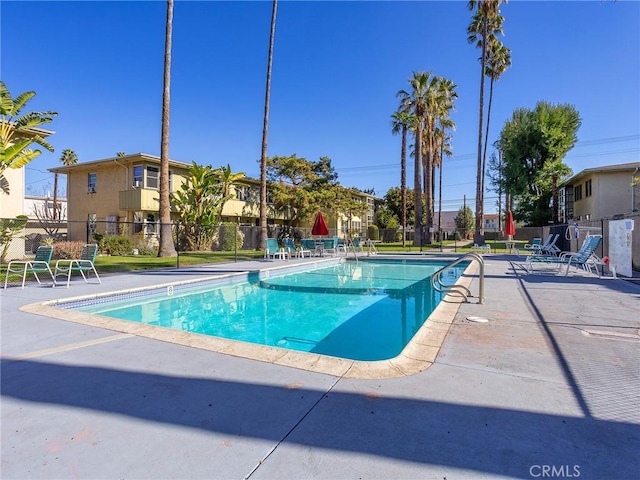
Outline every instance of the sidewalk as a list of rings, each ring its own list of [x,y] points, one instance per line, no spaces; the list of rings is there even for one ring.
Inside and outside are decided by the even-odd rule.
[[[380,380],[344,378],[250,360],[25,313],[18,308],[28,303],[161,283],[217,273],[265,267],[266,262],[247,262],[181,270],[102,276],[103,285],[76,284],[68,289],[30,287],[1,290],[2,333],[1,478],[6,479],[188,479],[404,479],[547,478],[614,479],[636,479],[640,464],[640,287],[621,279],[602,279],[579,272],[574,276],[525,275],[511,263],[515,256],[485,255],[485,303],[461,304],[434,364],[420,374]],[[469,321],[473,317],[484,317],[488,322]],[[479,290],[476,276],[471,291]]]

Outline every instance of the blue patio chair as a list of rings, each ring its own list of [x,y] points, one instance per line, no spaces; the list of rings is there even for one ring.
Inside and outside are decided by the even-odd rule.
[[[35,256],[33,260],[11,260],[7,266],[4,289],[5,287],[6,290],[10,274],[22,274],[22,289],[24,289],[27,273],[33,273],[39,285],[43,285],[42,284],[37,274],[47,272],[51,277],[53,282],[51,286],[55,286],[55,277],[49,265],[53,255],[53,246],[38,246]]]
[[[289,257],[289,253],[287,250],[279,248],[278,242],[276,238],[266,238],[266,245],[264,257],[267,259],[271,258],[274,259],[278,257],[284,260]]]
[[[288,250],[290,257],[293,253],[297,257],[304,258],[305,254],[311,257],[311,250],[305,248],[301,246],[296,247],[293,239],[288,237],[283,239],[283,246]]]
[[[98,244],[86,244],[83,248],[79,259],[63,259],[56,261],[54,277],[61,275],[67,275],[67,288],[69,287],[71,275],[74,272],[79,272],[86,283],[89,283],[88,278],[89,274],[93,271],[99,285],[101,281],[94,264],[98,249]]]
[[[559,256],[540,254],[535,254],[528,257],[525,268],[528,273],[534,273],[537,266],[546,265],[550,266],[558,273],[564,264],[566,265],[565,276],[567,276],[571,265],[582,268],[586,271],[593,273],[593,269],[595,266],[595,272],[600,278],[600,273],[596,267],[599,263],[594,251],[599,247],[602,240],[602,235],[593,235],[587,237],[580,248],[577,252],[561,252]]]

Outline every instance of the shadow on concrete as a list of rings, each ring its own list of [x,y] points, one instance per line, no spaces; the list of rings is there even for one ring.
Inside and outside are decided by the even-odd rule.
[[[389,458],[403,461],[446,466],[511,477],[529,478],[535,465],[578,466],[581,478],[633,478],[637,473],[637,448],[640,443],[640,426],[630,423],[598,420],[592,417],[573,417],[537,412],[401,398],[376,397],[364,394],[313,390],[304,388],[251,384],[206,378],[178,377],[141,372],[23,360],[2,360],[2,397],[109,413],[155,422],[220,433]]]

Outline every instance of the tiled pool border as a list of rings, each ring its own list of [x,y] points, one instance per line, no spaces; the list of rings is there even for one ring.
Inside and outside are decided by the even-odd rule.
[[[65,308],[61,305],[78,305],[120,295],[132,297],[165,291],[170,287],[177,291],[200,284],[207,285],[246,280],[249,276],[258,274],[260,279],[267,278],[273,273],[281,274],[309,268],[310,264],[325,265],[340,262],[341,258],[314,260],[293,266],[285,265],[260,270],[218,275],[182,281],[85,296],[34,303],[20,307],[21,311],[172,343],[224,354],[341,377],[367,379],[392,378],[416,374],[428,368],[435,360],[460,305],[460,297],[448,295],[441,301],[400,354],[392,359],[368,362],[345,359],[318,354],[284,349],[175,330],[157,326],[125,321]],[[469,288],[478,265],[472,262],[456,283]],[[398,258],[380,256],[379,258]]]

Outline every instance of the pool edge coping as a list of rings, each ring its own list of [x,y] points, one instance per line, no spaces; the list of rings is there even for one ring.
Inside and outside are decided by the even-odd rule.
[[[232,273],[136,288],[33,303],[19,307],[20,311],[99,328],[237,357],[285,366],[338,377],[361,379],[372,379],[395,378],[413,375],[425,370],[434,363],[462,302],[459,296],[446,295],[439,303],[398,356],[387,360],[371,361],[362,361],[338,358],[316,353],[297,351],[175,330],[164,327],[136,323],[59,307],[55,305],[84,299],[97,298],[135,291],[196,283],[208,280],[222,280],[247,275],[252,271]],[[471,261],[456,283],[469,288],[478,267]],[[279,266],[266,270],[277,271],[289,266]]]

